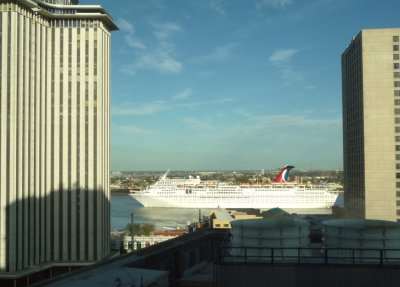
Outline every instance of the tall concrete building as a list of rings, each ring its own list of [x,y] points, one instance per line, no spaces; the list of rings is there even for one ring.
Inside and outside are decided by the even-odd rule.
[[[79,5],[78,0],[0,0],[0,199],[0,278],[18,276],[40,269],[55,266],[85,265],[102,259],[109,254],[110,215],[109,200],[109,109],[110,71],[110,32],[118,28],[112,19],[100,5]]]
[[[363,30],[354,38],[342,55],[343,128],[344,152],[344,163],[345,207],[349,217],[400,221],[400,62],[399,57],[400,51],[400,28],[386,29]]]

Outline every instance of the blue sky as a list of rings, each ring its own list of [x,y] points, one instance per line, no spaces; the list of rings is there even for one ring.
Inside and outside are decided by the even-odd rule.
[[[341,71],[340,56],[354,35],[362,29],[400,26],[400,1],[396,0],[145,0],[116,1],[105,0],[82,0],[80,4],[100,4],[110,13],[121,29],[112,35],[111,108],[111,170],[217,170],[276,168],[288,163],[299,169],[342,169]]]

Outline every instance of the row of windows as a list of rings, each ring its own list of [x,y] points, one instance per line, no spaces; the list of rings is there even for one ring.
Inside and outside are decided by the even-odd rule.
[[[78,27],[87,28],[100,27],[100,21],[96,20],[92,20],[72,19],[57,19],[52,21],[51,22],[51,26],[54,27]]]
[[[398,43],[399,41],[400,36],[398,35],[391,36],[394,43]],[[400,77],[400,72],[398,71],[394,71],[393,74],[394,79],[399,79]],[[394,63],[393,64],[393,69],[396,70],[400,69],[400,63],[396,62]],[[400,56],[399,57],[400,54],[398,53],[394,53],[393,55],[393,59],[394,61],[399,60]],[[394,88],[400,88],[400,82],[399,80],[395,80],[394,83]],[[400,45],[397,44],[393,45],[393,50],[394,52],[398,52],[399,50],[399,46]],[[394,96],[400,96],[400,90],[396,89],[394,91]],[[398,105],[397,101],[395,99],[395,105]]]
[[[79,1],[75,0],[44,0],[42,1],[50,4],[63,5],[74,5],[78,4]]]
[[[392,37],[393,42],[399,42],[399,37],[400,36],[396,35]],[[393,45],[393,51],[399,51],[399,46],[400,45],[397,44]],[[398,53],[394,53],[393,56],[393,60],[399,60],[399,55]],[[394,69],[400,69],[400,63],[394,63],[393,66]],[[394,78],[399,78],[400,76],[400,72],[394,72]],[[397,84],[395,81],[395,87],[400,87],[400,84],[397,80]]]
[[[394,71],[393,74],[394,79],[400,78],[400,72],[398,71]],[[400,63],[393,63],[393,69],[395,70],[400,69]],[[399,80],[395,80],[394,83],[394,87],[396,88],[400,88],[400,82]],[[393,56],[393,60],[399,60],[399,54],[394,52]],[[395,98],[394,103],[395,107],[400,105],[400,100]],[[394,96],[400,96],[400,90],[395,89],[394,92]],[[398,37],[397,35],[392,38],[395,43],[399,42],[399,35]],[[393,45],[393,51],[399,51],[399,45],[395,44],[397,45]],[[399,108],[395,108],[394,113],[395,111],[395,115],[399,115],[400,114],[400,110]],[[395,133],[398,134],[400,133],[400,127],[395,127]],[[400,136],[395,136],[395,141],[396,143],[400,142]],[[396,117],[395,120],[395,124],[400,124],[400,118]],[[400,145],[396,145],[395,150],[396,152],[400,152],[400,146]],[[400,161],[400,153],[399,154],[395,154],[395,159],[399,161]],[[396,170],[400,170],[400,164],[396,164]],[[400,173],[396,173],[396,178],[400,180]],[[400,182],[396,183],[396,187],[400,189]]]
[[[394,71],[393,75],[395,79],[396,78],[400,78],[400,72]],[[399,54],[394,52],[393,56],[393,60],[399,60]],[[393,63],[393,69],[399,69],[400,67],[399,63]],[[399,42],[399,36],[393,36],[393,42]],[[393,51],[399,51],[399,45],[393,45]],[[400,81],[394,81],[394,87],[400,87]],[[394,96],[400,96],[400,90],[394,90]],[[400,118],[396,116],[395,120],[395,124],[400,124]],[[400,145],[395,145],[395,150],[396,152],[400,152]],[[395,106],[400,105],[400,100],[396,99],[394,101]],[[395,133],[400,133],[400,127],[395,127]],[[400,136],[395,136],[395,140],[397,142],[395,143],[400,142]],[[396,162],[396,170],[400,170],[400,164]],[[400,154],[396,154],[395,157],[396,160],[400,160]],[[396,179],[400,179],[400,174],[398,171],[396,174]],[[396,188],[400,188],[400,182],[396,182]],[[400,202],[398,199],[395,206],[399,207],[400,206]],[[397,191],[396,194],[397,197],[400,197],[400,191]],[[399,114],[399,109],[395,109],[395,114]],[[397,214],[399,217],[400,213],[400,210],[397,210]]]
[[[393,76],[395,79],[400,78],[400,72],[396,71],[394,71]],[[399,42],[399,36],[396,35],[392,37],[393,42],[395,43]],[[399,49],[399,45],[395,44],[394,46],[393,44],[393,51],[398,53]],[[393,63],[393,69],[396,70],[400,68],[400,64],[398,63]],[[399,54],[394,52],[393,56],[393,60],[399,60]],[[394,86],[395,88],[400,87],[400,81],[394,81]],[[400,96],[400,90],[394,90],[394,96]],[[400,152],[400,145],[395,145],[395,150],[396,152]],[[400,100],[396,99],[395,99],[394,103],[396,106],[400,105]],[[400,118],[396,117],[395,120],[395,124],[400,124]],[[400,142],[400,136],[395,136],[395,140],[397,142],[395,143]],[[400,133],[400,127],[395,127],[395,131],[396,133]],[[395,109],[395,113],[396,115],[400,114],[400,109]],[[396,160],[400,160],[400,154],[396,154],[395,157]],[[396,170],[400,170],[400,164],[396,164]],[[396,179],[400,179],[400,173],[396,173]],[[396,188],[400,188],[400,182],[396,182]],[[398,190],[396,193],[396,197],[400,197],[400,193]],[[397,199],[396,206],[400,206],[400,201],[398,200]],[[397,215],[400,215],[400,210],[397,210]]]
[[[15,10],[13,9],[17,6],[15,4],[11,3],[0,3],[0,12],[3,11],[8,11]]]
[[[77,10],[73,9],[65,9],[51,8],[44,5],[40,5],[39,3],[39,7],[40,6],[47,11],[54,14],[76,14]]]
[[[393,75],[394,79],[400,78],[400,72],[394,70]],[[400,64],[398,63],[393,63],[393,69],[396,70],[400,68]],[[400,87],[400,81],[394,81],[394,86],[395,88]],[[393,60],[399,60],[399,54],[395,53],[393,55]],[[394,103],[395,106],[399,106],[400,104],[400,100],[395,98]],[[400,96],[400,90],[395,89],[397,90],[394,90],[394,96]],[[399,36],[393,36],[393,42],[399,42]],[[399,46],[397,45],[393,45],[393,51],[399,51]],[[395,124],[400,124],[400,119],[399,117],[395,117]],[[396,152],[400,152],[400,145],[395,145],[395,150]],[[395,111],[395,115],[399,115],[400,113],[400,109],[396,108],[395,108],[394,113]],[[400,133],[400,127],[395,127],[395,133],[398,134]],[[395,142],[398,143],[400,142],[400,136],[395,136]],[[395,159],[400,162],[400,154],[395,154]],[[396,170],[400,170],[400,164],[396,164]],[[396,173],[396,178],[400,180],[400,173]],[[396,182],[396,188],[400,188],[400,182]],[[400,192],[398,192],[398,196],[400,196]],[[397,206],[400,206],[398,201]],[[398,215],[400,215],[399,212],[398,210]]]

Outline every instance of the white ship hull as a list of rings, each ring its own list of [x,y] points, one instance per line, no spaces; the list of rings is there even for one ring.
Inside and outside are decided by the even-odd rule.
[[[311,186],[294,183],[288,183],[283,178],[293,166],[285,166],[272,184],[264,185],[251,185],[241,186],[213,181],[201,181],[199,177],[195,178],[191,177],[187,179],[170,179],[166,177],[168,172],[159,179],[156,183],[145,190],[131,194],[139,203],[146,207],[164,207],[187,208],[252,208],[265,209],[278,207],[281,208],[306,209],[329,208],[333,206],[338,198],[339,192],[333,191],[324,186]]]
[[[212,189],[214,190],[205,189],[201,190],[192,188],[191,193],[187,193],[186,189],[178,189],[174,190],[168,189],[152,189],[131,195],[134,198],[145,207],[165,207],[188,208],[255,208],[264,209],[277,207],[284,208],[329,208],[333,206],[338,196],[338,192],[331,192],[322,188],[272,188],[268,189],[264,188],[249,188],[247,189],[238,187],[233,189]]]

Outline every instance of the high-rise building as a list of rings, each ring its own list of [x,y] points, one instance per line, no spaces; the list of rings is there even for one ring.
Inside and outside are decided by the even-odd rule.
[[[110,33],[118,28],[112,19],[100,5],[79,5],[78,0],[0,0],[0,243],[0,277],[18,275],[53,266],[85,265],[102,259],[109,255],[110,218],[109,196],[109,108],[110,72]]]
[[[342,55],[343,128],[344,156],[344,177],[345,207],[349,217],[400,221],[400,62],[399,57],[400,51],[400,28],[384,29],[363,30],[354,38]]]

